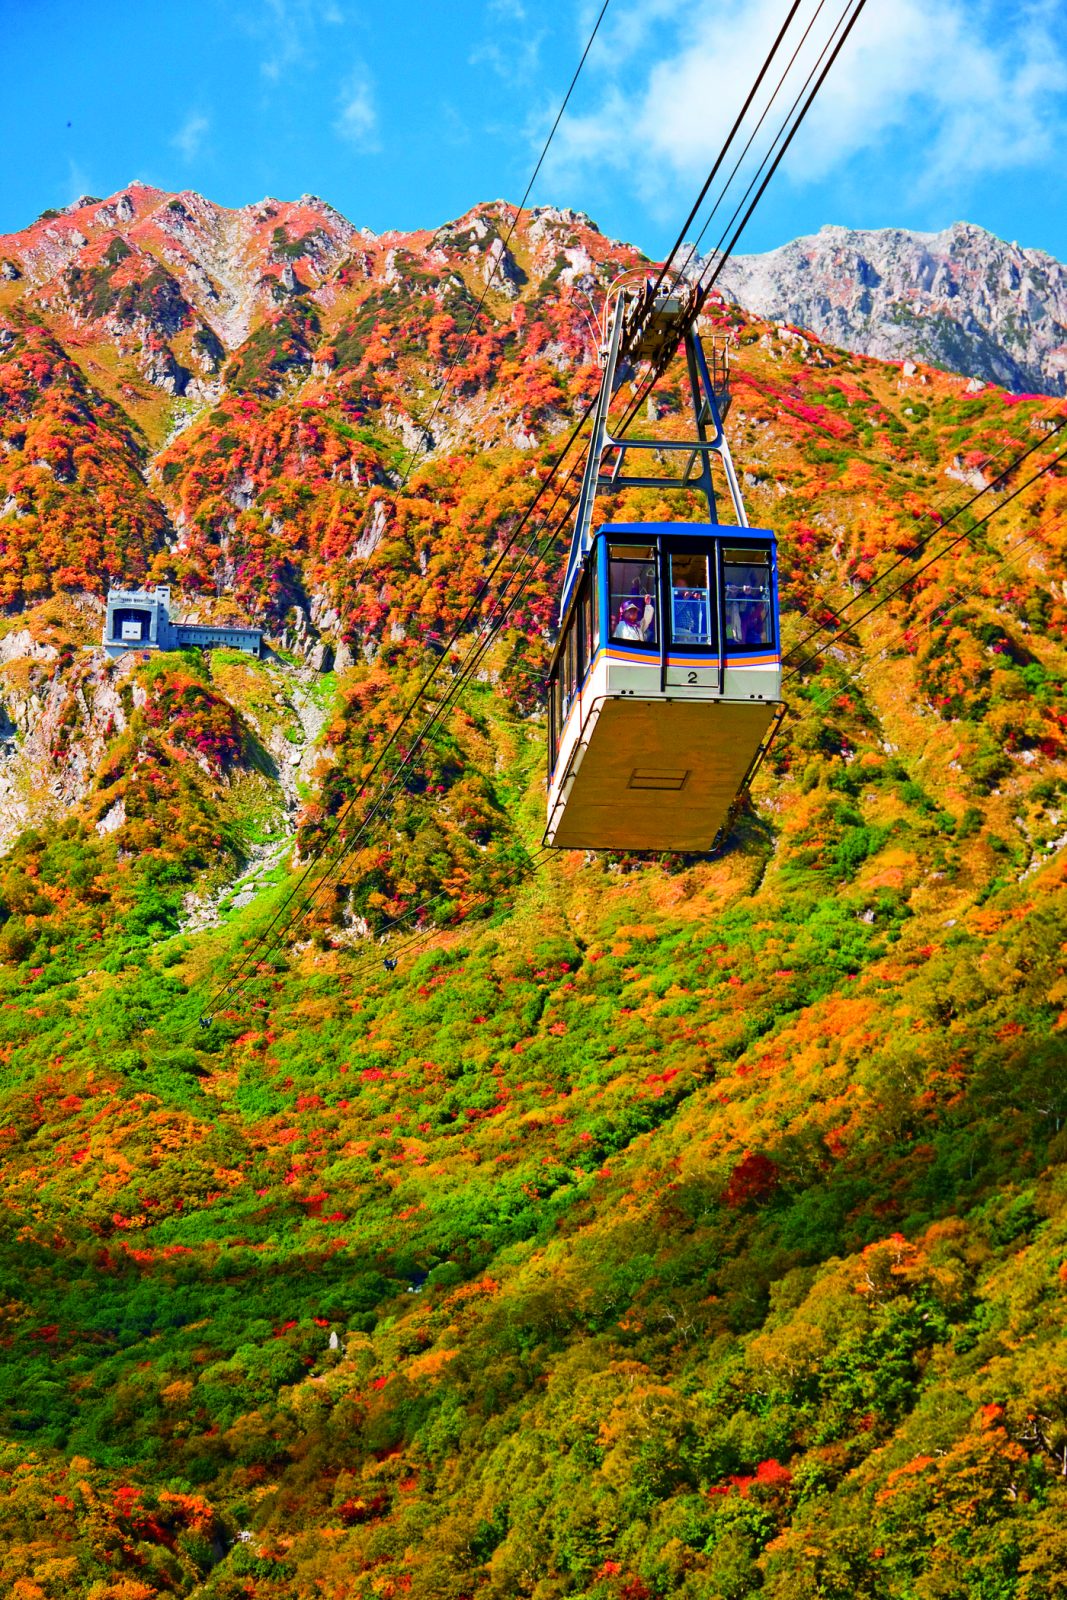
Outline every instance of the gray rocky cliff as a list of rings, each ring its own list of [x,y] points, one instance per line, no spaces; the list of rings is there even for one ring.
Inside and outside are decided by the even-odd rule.
[[[911,359],[991,381],[1018,392],[1067,393],[1067,267],[1048,254],[1003,241],[975,225],[958,223],[936,234],[897,229],[859,231],[831,225],[770,252],[733,258],[718,283],[723,294],[754,313],[810,329],[827,342],[882,359]]]

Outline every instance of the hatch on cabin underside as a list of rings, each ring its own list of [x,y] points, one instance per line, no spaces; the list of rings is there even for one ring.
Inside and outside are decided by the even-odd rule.
[[[778,702],[757,701],[640,699],[631,696],[604,698],[590,710],[546,832],[545,843],[554,847],[635,852],[698,852],[710,849],[750,771],[772,733],[782,711]]]

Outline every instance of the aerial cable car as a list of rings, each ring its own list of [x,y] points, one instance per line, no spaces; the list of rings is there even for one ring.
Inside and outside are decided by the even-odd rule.
[[[696,328],[700,302],[676,276],[658,288],[631,273],[613,283],[606,302],[602,376],[562,593],[559,638],[549,668],[549,766],[546,847],[646,852],[711,850],[734,804],[754,775],[782,719],[775,534],[750,527],[723,427],[730,400],[728,351],[725,342],[706,351]],[[654,361],[683,345],[694,438],[612,436],[608,413],[615,390],[641,360]],[[707,521],[593,523],[596,499],[629,487],[699,492],[707,506]],[[734,523],[719,523],[712,474],[713,459],[721,465],[734,515]],[[681,457],[680,476],[656,470],[668,452]],[[644,452],[644,469],[628,469],[630,452]]]

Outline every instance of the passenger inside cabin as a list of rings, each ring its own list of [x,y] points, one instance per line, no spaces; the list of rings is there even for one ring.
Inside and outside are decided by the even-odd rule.
[[[675,609],[675,633],[683,639],[703,642],[707,631],[702,622],[702,596],[695,591],[685,590],[679,594],[676,590]]]
[[[769,644],[771,638],[769,628],[770,606],[762,591],[754,586],[747,585],[735,589],[729,595],[726,610],[728,644],[744,648]]]
[[[743,650],[773,645],[773,621],[771,605],[771,578],[769,552],[731,550],[724,551],[726,634],[728,646]]]
[[[765,602],[757,599],[750,604],[743,620],[744,644],[752,646],[759,646],[768,642],[767,624],[769,608]]]
[[[633,598],[626,600],[621,607],[618,621],[614,630],[614,636],[619,639],[644,643],[653,637],[655,614],[650,595],[645,595],[644,600],[644,608],[642,613],[640,602]]]

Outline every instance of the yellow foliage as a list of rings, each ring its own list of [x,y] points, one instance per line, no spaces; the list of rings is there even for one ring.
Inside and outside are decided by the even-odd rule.
[[[918,860],[913,852],[898,848],[885,850],[878,855],[870,868],[861,872],[857,881],[858,886],[868,892],[879,888],[899,889],[904,887],[918,875]]]
[[[406,1376],[412,1380],[422,1377],[434,1378],[440,1375],[448,1365],[459,1354],[459,1350],[434,1350],[413,1359],[406,1368]]]
[[[187,1401],[193,1390],[194,1384],[189,1380],[179,1379],[166,1386],[160,1393],[160,1398],[166,1406],[177,1406],[183,1404]]]

